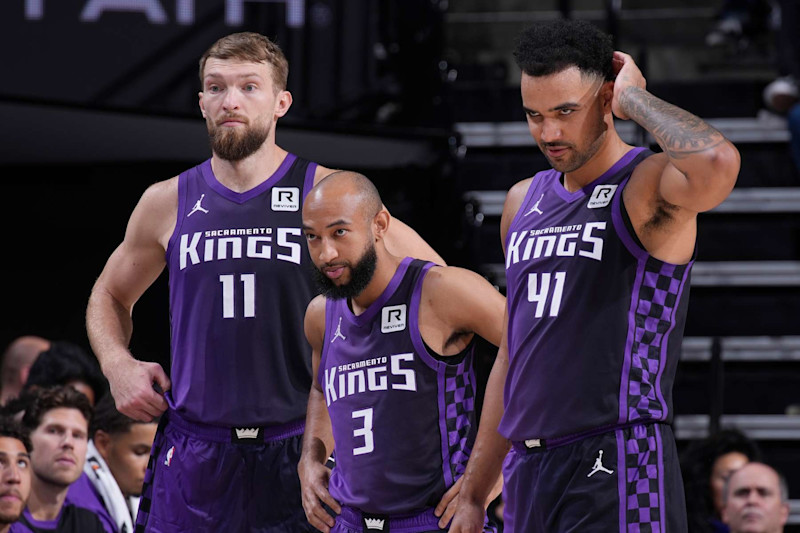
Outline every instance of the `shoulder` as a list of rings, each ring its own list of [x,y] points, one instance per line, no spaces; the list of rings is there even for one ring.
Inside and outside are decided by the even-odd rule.
[[[177,206],[179,177],[177,176],[169,179],[157,182],[149,186],[144,192],[142,196],[141,202],[158,207],[165,207],[169,205],[173,205]]]
[[[316,342],[321,343],[325,330],[325,317],[327,300],[323,295],[318,295],[308,304],[305,315],[304,322],[304,328],[307,339],[312,345]]]
[[[478,274],[470,270],[458,267],[450,266],[433,266],[429,270],[424,280],[422,291],[424,300],[437,300],[443,297],[452,298],[462,295],[470,295],[480,290],[483,285],[488,285],[488,281]]]
[[[532,176],[517,183],[510,188],[505,200],[501,220],[501,238],[504,247],[505,245],[505,238],[512,222],[519,210],[530,188],[533,181],[536,176]]]
[[[315,172],[314,181],[314,185],[318,184],[320,181],[332,173],[337,172],[337,169],[332,169],[325,167],[321,165],[317,165]]]

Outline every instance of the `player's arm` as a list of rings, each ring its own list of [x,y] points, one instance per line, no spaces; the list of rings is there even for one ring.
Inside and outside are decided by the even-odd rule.
[[[392,255],[403,257],[407,256],[430,261],[442,266],[446,265],[444,259],[413,229],[399,219],[392,217],[389,227],[384,237],[384,241],[387,249]],[[330,174],[337,171],[322,166],[318,166],[315,173],[315,185],[325,177]]]
[[[498,352],[487,383],[477,436],[464,476],[458,506],[449,531],[453,533],[482,533],[485,511],[497,489],[497,485],[501,475],[502,463],[510,447],[510,442],[497,431],[504,412],[503,394],[508,370],[508,350],[507,339],[508,318],[506,309],[503,314],[501,340]],[[506,237],[511,224],[518,212],[532,182],[531,177],[516,184],[510,189],[505,201],[501,222],[501,242],[505,253]]]
[[[177,207],[177,178],[153,185],[145,192],[131,215],[123,241],[111,255],[93,288],[88,303],[86,320],[88,336],[92,347],[110,384],[110,389],[120,412],[137,420],[149,421],[167,410],[166,400],[152,388],[155,382],[164,392],[170,388],[170,382],[160,365],[136,360],[128,349],[133,327],[131,312],[136,301],[161,273],[165,265],[165,242],[173,228]]]
[[[479,533],[483,531],[484,518],[487,506],[499,494],[502,464],[511,444],[497,430],[504,411],[503,394],[508,368],[507,325],[507,313],[504,313],[502,336],[500,347],[487,383],[476,442],[471,453],[463,479],[457,508],[449,532],[454,533]],[[440,521],[440,527],[446,526]]]
[[[341,513],[341,507],[331,496],[327,489],[331,471],[325,464],[334,446],[331,423],[325,402],[324,394],[318,383],[318,374],[325,332],[325,298],[318,295],[309,305],[306,312],[304,323],[306,337],[312,348],[312,364],[313,378],[309,397],[301,457],[298,466],[298,473],[301,481],[302,501],[307,518],[310,524],[324,533],[329,533],[335,522],[322,505],[324,503],[337,513]]]
[[[720,132],[698,117],[651,94],[645,89],[646,81],[630,55],[615,51],[613,61],[617,76],[614,84],[612,106],[613,114],[622,119],[632,119],[652,134],[668,159],[667,164],[661,167],[658,193],[663,200],[674,206],[684,208],[696,213],[709,210],[720,204],[730,193],[736,181],[740,165],[739,151]]]

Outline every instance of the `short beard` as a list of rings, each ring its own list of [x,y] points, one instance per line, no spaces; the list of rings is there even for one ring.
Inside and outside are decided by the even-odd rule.
[[[17,521],[18,521],[24,510],[25,505],[20,505],[19,513],[15,515],[11,514],[6,514],[0,513],[0,525],[12,524]]]
[[[377,258],[376,250],[374,244],[371,243],[359,260],[353,265],[347,265],[350,269],[350,280],[347,284],[341,285],[336,285],[333,280],[329,278],[318,268],[313,268],[313,277],[321,292],[326,298],[335,300],[355,297],[362,293],[372,279],[376,270]]]
[[[212,151],[219,157],[224,160],[231,161],[240,161],[248,157],[254,153],[263,145],[269,134],[270,130],[269,126],[245,126],[245,131],[241,133],[235,128],[219,127],[208,124],[209,137]]]

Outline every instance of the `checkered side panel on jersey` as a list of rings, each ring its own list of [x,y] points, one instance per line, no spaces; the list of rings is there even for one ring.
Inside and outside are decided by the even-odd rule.
[[[644,426],[633,426],[632,436],[626,440],[626,499],[626,517],[628,533],[663,533],[664,529],[661,520],[657,442],[654,425],[650,424]]]
[[[683,281],[687,273],[687,267],[665,264],[650,257],[646,263],[635,311],[635,326],[633,342],[630,355],[631,360],[628,384],[628,422],[643,419],[663,419],[665,414],[656,393],[656,378],[660,369],[662,346],[665,334],[672,327],[675,308]]]
[[[445,382],[445,412],[450,465],[454,480],[460,477],[464,472],[475,438],[475,377],[471,369],[470,358],[467,358],[462,364],[447,367]]]
[[[166,439],[164,435],[164,431],[166,424],[166,416],[163,416],[158,425],[157,430],[146,469],[140,502],[134,528],[135,533],[144,533],[146,528],[152,503],[153,483],[153,479],[155,471],[155,461],[157,461],[163,447],[166,443]]]

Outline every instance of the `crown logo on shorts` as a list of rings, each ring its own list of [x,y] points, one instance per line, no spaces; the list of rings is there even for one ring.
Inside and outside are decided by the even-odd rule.
[[[235,432],[238,439],[254,439],[258,438],[258,428],[236,428]]]
[[[377,530],[382,531],[384,528],[385,520],[376,518],[365,518],[366,528],[372,530]]]

